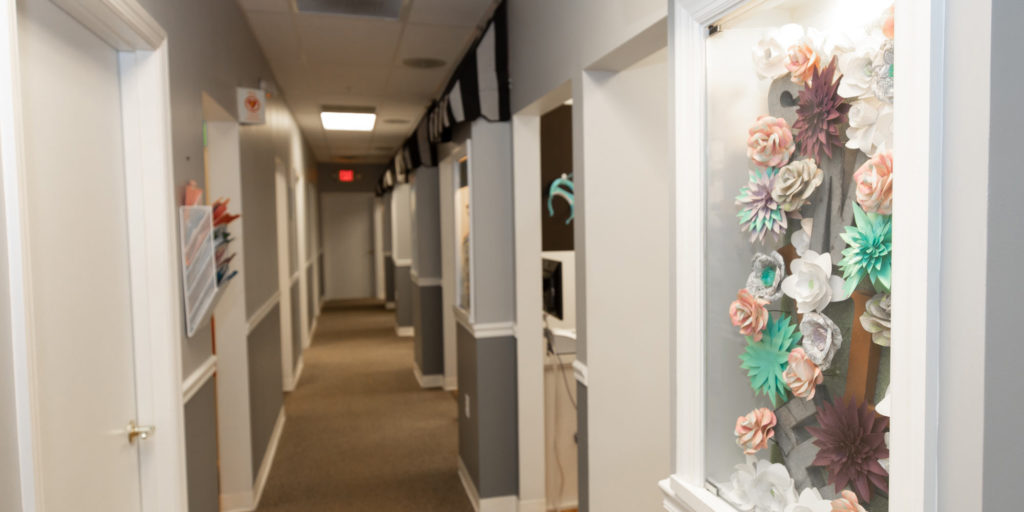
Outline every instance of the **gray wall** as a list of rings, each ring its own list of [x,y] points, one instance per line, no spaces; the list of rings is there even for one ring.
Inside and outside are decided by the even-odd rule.
[[[253,474],[258,474],[259,468],[267,449],[275,424],[283,403],[281,346],[280,337],[280,314],[278,305],[271,310],[249,336],[248,345],[250,392],[250,404]]]
[[[517,421],[516,342],[513,337],[475,339],[470,331],[460,324],[457,329],[457,337],[459,388],[459,455],[468,470],[481,498],[518,495],[518,444]],[[467,415],[465,404],[468,396],[471,414]]]
[[[216,404],[216,380],[211,378],[202,387],[186,404],[184,413],[189,512],[216,512],[220,511],[219,488]]]
[[[515,320],[514,222],[511,144],[511,130],[508,122],[494,123],[481,119],[472,122],[471,129],[470,181],[471,185],[471,220],[474,275],[471,280],[474,308],[474,319],[475,323],[510,322]]]
[[[302,323],[304,320],[300,306],[300,297],[299,282],[297,279],[291,286],[290,292],[291,300],[290,306],[291,310],[293,368],[297,368],[303,351],[302,328]]]
[[[415,286],[413,291],[414,295],[413,306],[413,324],[415,329],[414,348],[415,361],[423,375],[442,375],[444,371],[444,353],[443,342],[442,287],[438,285],[432,286]]]
[[[401,327],[413,326],[413,292],[416,287],[412,281],[410,266],[395,266],[394,276],[395,290],[395,312],[397,325]]]
[[[395,302],[395,273],[396,269],[392,256],[385,257],[385,282],[386,302]]]
[[[1020,119],[1024,118],[1024,106],[1019,87],[1024,80],[1024,69],[1020,57],[1024,52],[1024,39],[1020,32],[1020,24],[1024,19],[1024,4],[1019,0],[994,0],[992,4],[992,75],[989,159],[988,250],[985,364],[984,493],[984,509],[994,511],[1019,507],[1020,464],[1024,457],[1024,445],[1018,441],[1024,429],[1024,409],[1021,405],[1024,394],[1024,382],[1020,374],[1020,365],[1024,358],[1024,345],[1020,344],[1019,305],[1024,282],[1020,259],[1024,251],[1024,222],[1021,218],[1019,191],[1024,190],[1024,176],[1021,172],[1019,160]]]
[[[319,311],[319,305],[316,296],[316,283],[314,283],[314,265],[310,264],[307,268],[306,272],[307,278],[307,313],[306,321],[310,331],[310,336],[312,336],[312,331],[313,323]]]

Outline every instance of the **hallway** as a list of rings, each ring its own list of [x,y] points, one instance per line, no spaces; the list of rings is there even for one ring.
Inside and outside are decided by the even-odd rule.
[[[455,512],[472,510],[457,474],[457,406],[451,394],[440,390],[421,390],[412,373],[412,339],[395,337],[393,315],[376,302],[350,302],[326,304],[312,345],[305,353],[305,370],[297,387],[286,399],[287,421],[259,512],[342,511],[346,512],[408,510]]]

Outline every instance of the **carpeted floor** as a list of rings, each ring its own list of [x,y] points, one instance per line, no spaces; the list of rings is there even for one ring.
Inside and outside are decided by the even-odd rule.
[[[393,315],[378,304],[354,302],[329,305],[322,314],[313,344],[305,353],[305,369],[296,390],[285,398],[287,420],[275,461],[258,510],[264,512],[389,512],[393,511],[444,512],[472,512],[457,473],[457,409],[452,394],[439,390],[421,390],[414,377],[412,339],[395,337]]]

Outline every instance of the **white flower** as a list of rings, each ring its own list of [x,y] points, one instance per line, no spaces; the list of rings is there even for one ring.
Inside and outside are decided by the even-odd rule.
[[[891,393],[892,389],[890,385],[886,390],[882,400],[877,403],[875,407],[876,412],[880,415],[888,417],[891,417]]]
[[[802,491],[797,502],[788,506],[783,512],[832,512],[831,500],[824,500],[816,488],[810,487]]]
[[[801,218],[801,229],[795,232],[791,236],[791,242],[795,249],[798,256],[803,256],[805,252],[809,249],[811,233],[813,228],[813,218]]]
[[[838,55],[838,69],[843,77],[838,89],[838,94],[845,98],[855,98],[873,95],[873,89],[878,55],[881,50],[882,41],[875,37],[864,37],[852,51]]]
[[[789,506],[796,502],[797,498],[794,481],[790,476],[785,466],[781,464],[774,464],[765,460],[759,460],[749,457],[747,463],[736,466],[736,471],[730,478],[731,486],[724,494],[724,498],[733,504],[738,509],[745,512],[785,512]]]
[[[802,314],[814,311],[821,312],[830,302],[844,300],[848,297],[843,290],[845,282],[841,277],[832,275],[832,262],[830,253],[819,254],[811,250],[806,250],[801,258],[792,261],[790,265],[791,275],[784,279],[782,285],[783,292],[797,302],[798,313]]]
[[[755,67],[760,77],[773,80],[788,73],[786,66],[788,59],[788,49],[799,42],[805,40],[807,34],[802,26],[795,24],[787,24],[765,35],[752,49],[752,55]]]
[[[892,105],[872,97],[856,100],[852,105],[848,114],[849,124],[847,131],[848,140],[846,147],[860,150],[869,156],[889,150],[893,147],[893,128],[894,110]]]

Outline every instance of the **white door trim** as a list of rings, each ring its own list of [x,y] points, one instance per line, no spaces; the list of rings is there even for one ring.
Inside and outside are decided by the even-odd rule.
[[[139,423],[156,425],[158,434],[139,447],[143,511],[182,511],[187,507],[180,347],[182,326],[175,235],[173,172],[171,162],[170,109],[166,33],[135,0],[74,1],[54,0],[65,11],[119,51],[125,160],[132,305]],[[25,167],[21,133],[22,128],[16,3],[8,1],[0,14],[0,52],[7,62],[0,70],[0,158],[2,162],[9,269],[12,335],[15,363],[16,404],[23,511],[45,511],[39,452],[34,338],[32,331],[32,294],[25,194]]]

